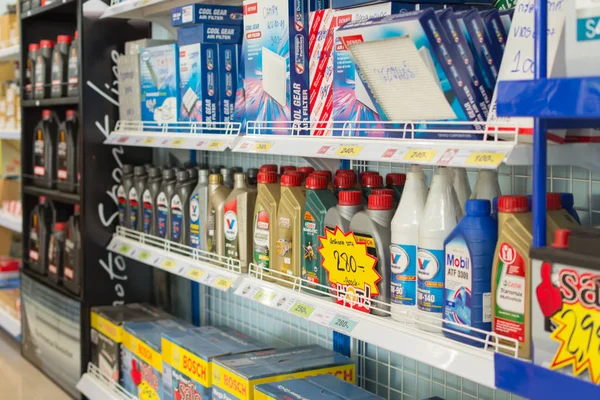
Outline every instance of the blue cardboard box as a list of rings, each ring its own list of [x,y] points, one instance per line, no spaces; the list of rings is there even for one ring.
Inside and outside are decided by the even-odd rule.
[[[175,335],[181,334],[195,327],[184,322],[170,319],[165,320],[138,322],[124,322],[123,327],[123,332],[121,349],[122,353],[121,365],[122,385],[127,391],[135,396],[139,396],[143,392],[147,395],[156,397],[139,397],[143,398],[161,398],[163,391],[161,338],[163,334],[171,333]]]
[[[496,53],[496,57],[502,60],[507,39],[507,34],[499,12],[495,9],[488,9],[490,10],[481,11],[480,15],[483,21],[489,38]]]
[[[190,26],[182,27],[178,29],[178,43],[184,42],[188,43],[192,42],[197,43],[204,43],[235,44],[241,43],[241,39],[242,29],[241,25],[230,25],[206,23],[201,23]]]
[[[427,10],[419,11],[362,21],[348,23],[338,30],[338,36],[342,44],[346,47],[358,42],[369,42],[380,41],[384,39],[408,37],[414,43],[414,48],[418,54],[416,59],[423,59],[425,54],[432,65],[421,75],[415,76],[408,66],[412,76],[408,80],[420,79],[430,81],[429,74],[440,84],[444,99],[453,111],[446,113],[456,115],[456,121],[487,121],[479,105],[483,102],[479,93],[475,91],[463,62],[461,62],[455,48],[432,8]],[[461,133],[432,131],[421,130],[416,133],[415,137],[437,139],[480,139],[480,135],[465,132]],[[364,75],[359,70],[359,77],[371,99],[378,119],[382,121],[390,121],[383,107],[373,95],[371,90],[363,79]],[[377,77],[386,81],[387,75],[382,75]],[[423,129],[427,126],[420,124]]]
[[[449,6],[452,5],[470,3],[466,0],[430,0],[428,1],[416,1],[411,3],[416,5],[418,10],[422,10],[427,8],[442,9],[445,5]],[[383,2],[385,1],[369,0],[331,0],[331,8],[337,9],[352,8],[350,7],[364,6]],[[474,3],[481,5],[486,4],[491,7],[495,0],[479,0]]]
[[[180,120],[186,122],[215,122],[219,121],[218,99],[219,95],[218,68],[218,45],[213,43],[199,43],[197,37],[193,34],[196,27],[180,28],[178,36],[179,52],[180,86],[179,96],[180,104]]]
[[[302,400],[306,399],[315,400],[379,400],[384,399],[357,386],[337,378],[331,375],[321,375],[302,379],[296,379],[259,385],[255,387],[255,400],[291,400],[295,399]]]
[[[142,121],[151,121],[161,123],[177,122],[179,115],[179,61],[178,46],[174,44],[146,48],[141,51],[140,56],[140,77]]]
[[[203,327],[190,330],[183,334],[179,332],[171,333],[165,333],[162,338],[163,370],[163,399],[183,399],[210,398],[212,389],[212,372],[213,360],[217,357],[270,349],[270,347],[239,332],[228,329],[221,329],[214,327]]]
[[[173,8],[171,14],[171,22],[173,26],[191,25],[204,22],[209,23],[236,25],[241,25],[243,20],[242,7],[238,6],[230,6],[211,4],[192,4]]]
[[[244,105],[244,96],[242,76],[240,72],[240,66],[241,46],[229,44],[221,44],[219,47],[219,85],[220,89],[219,94],[219,113],[221,122],[242,122],[238,109]]]

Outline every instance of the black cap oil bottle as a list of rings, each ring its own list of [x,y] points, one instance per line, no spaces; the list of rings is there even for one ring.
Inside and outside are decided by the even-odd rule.
[[[75,110],[66,110],[66,120],[60,124],[58,132],[57,155],[57,174],[57,189],[65,192],[72,193],[76,191],[78,182],[77,175],[77,119]]]
[[[191,194],[195,185],[194,179],[190,179],[190,175],[188,171],[178,171],[175,178],[177,179],[175,191],[171,199],[171,240],[175,242],[187,245],[189,244],[189,205]]]
[[[156,204],[157,206],[156,213],[157,211],[157,236],[164,239],[171,240],[171,211],[170,209],[172,196],[174,195],[176,182],[175,171],[174,169],[165,169],[163,172],[163,176],[161,188],[158,195]]]
[[[143,221],[141,198],[147,182],[147,176],[144,166],[134,166],[133,183],[128,193],[129,223],[128,228],[135,230],[142,231]]]
[[[371,295],[374,291],[374,288],[364,287],[354,288],[346,293],[357,293],[357,289],[363,291],[362,295],[367,298],[371,297],[383,303],[390,304],[390,279],[391,269],[390,264],[391,222],[395,210],[393,208],[393,196],[388,194],[373,194],[368,196],[368,204],[367,209],[354,215],[350,224],[350,230],[353,231],[356,241],[366,243],[368,253],[377,260],[374,267],[381,278],[377,284],[379,295],[375,297]],[[364,306],[364,311],[369,311],[376,315],[385,316],[389,316],[389,306],[372,305],[369,307]],[[365,272],[361,271],[359,273],[363,274]],[[356,281],[360,281],[359,277]]]
[[[63,284],[67,289],[76,294],[79,294],[81,290],[81,267],[80,263],[81,247],[80,218],[80,205],[74,205],[74,214],[69,219],[66,224],[65,239],[64,261],[63,266]]]
[[[142,209],[143,207],[142,216],[142,232],[147,234],[156,235],[157,229],[157,208],[156,204],[162,181],[162,172],[160,168],[155,167],[151,167],[147,169],[148,177],[145,190],[142,195]]]
[[[42,110],[42,119],[37,125],[34,132],[33,143],[33,185],[50,189],[54,188],[56,174],[55,151],[55,138],[57,130],[58,121],[56,115],[50,110]]]
[[[46,197],[39,197],[39,203],[33,209],[30,217],[29,228],[28,259],[28,264],[29,268],[41,274],[45,275],[47,272],[48,261],[47,257],[48,253],[48,246],[51,233],[51,225],[55,218],[55,211],[52,203],[47,201]]]
[[[48,253],[48,279],[56,283],[60,282],[63,275],[64,255],[65,236],[66,224],[63,222],[56,222],[54,225],[53,232],[49,240]]]
[[[128,198],[128,194],[130,190],[133,185],[133,165],[127,164],[122,165],[122,175],[121,182],[117,189],[118,208],[119,214],[119,225],[123,226],[127,226],[127,222],[129,221]]]

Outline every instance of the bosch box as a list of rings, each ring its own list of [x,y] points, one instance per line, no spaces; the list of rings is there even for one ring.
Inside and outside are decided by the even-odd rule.
[[[255,388],[255,400],[304,400],[308,399],[313,400],[379,400],[383,398],[369,392],[357,386],[327,374],[300,379],[295,379],[284,381],[257,385]]]
[[[212,399],[225,400],[254,400],[255,385],[325,374],[329,374],[354,384],[356,380],[354,362],[349,358],[316,345],[311,345],[278,350],[267,351],[217,358],[213,363],[213,378]]]
[[[120,374],[121,358],[120,345],[122,341],[123,333],[122,326],[125,321],[148,321],[171,318],[171,316],[147,304],[127,304],[129,305],[92,307],[91,312],[91,362],[97,366],[103,373],[106,376],[112,379],[116,382],[120,382]]]
[[[271,349],[268,345],[263,344],[237,331],[212,327],[203,327],[187,331],[184,335],[177,332],[173,334],[164,334],[162,338],[163,372],[163,399],[194,399],[199,398],[206,399],[211,397],[213,360],[217,357]]]
[[[200,23],[210,23],[234,25],[241,25],[243,20],[242,7],[238,6],[229,6],[209,4],[192,4],[173,8],[171,14],[171,20],[172,26],[190,25]]]

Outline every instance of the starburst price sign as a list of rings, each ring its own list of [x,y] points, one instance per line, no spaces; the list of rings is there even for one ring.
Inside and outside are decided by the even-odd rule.
[[[336,303],[368,313],[372,308],[370,299],[380,294],[377,284],[382,278],[376,270],[377,260],[371,253],[376,254],[374,240],[357,241],[353,232],[345,233],[336,227],[335,231],[326,229],[324,237],[319,237],[321,244],[319,251],[323,259],[322,265],[327,270],[332,294],[336,295]]]

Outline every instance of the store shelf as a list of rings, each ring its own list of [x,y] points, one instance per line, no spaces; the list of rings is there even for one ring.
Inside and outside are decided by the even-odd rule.
[[[17,319],[12,316],[2,308],[0,306],[0,326],[8,333],[12,336],[19,340],[21,333],[21,322]]]
[[[74,204],[78,204],[80,201],[80,194],[67,193],[56,190],[41,188],[36,186],[30,185],[24,185],[22,189],[23,193],[34,196],[43,196],[50,200],[54,201],[58,201],[63,203]]]
[[[22,13],[21,19],[26,19],[31,17],[35,17],[40,15],[53,14],[63,14],[72,12],[77,4],[77,0],[54,0],[46,2],[46,5],[38,7],[32,9]]]
[[[122,227],[117,227],[117,231],[106,249],[151,266],[185,278],[226,292],[232,287],[234,287],[241,276],[242,267],[240,261],[196,249]]]
[[[89,362],[87,372],[83,374],[76,387],[87,399],[92,400],[136,400],[137,398],[129,393],[120,385],[102,373],[99,368]]]
[[[241,123],[223,123],[219,122],[211,123],[184,123],[186,122],[164,124],[142,121],[118,121],[114,131],[108,137],[104,143],[114,145],[198,150],[209,151],[223,151],[228,148],[232,148],[240,135]]]
[[[20,233],[22,232],[22,218],[0,210],[0,226],[7,228],[15,232]]]
[[[19,130],[0,130],[0,139],[15,140],[20,140],[21,138],[21,131]]]
[[[510,338],[511,346],[496,345],[499,336],[493,333],[480,331],[486,339],[476,339],[472,336],[464,335],[482,344],[483,348],[473,347],[447,338],[440,333],[430,333],[417,327],[417,317],[419,326],[436,327],[441,330],[441,320],[435,317],[425,317],[412,313],[407,314],[406,322],[398,322],[389,317],[389,311],[385,311],[386,317],[371,315],[334,303],[334,297],[322,291],[320,297],[311,293],[309,282],[271,271],[268,277],[263,274],[261,267],[251,264],[248,273],[238,285],[235,294],[275,309],[289,313],[347,335],[351,337],[436,367],[492,388],[495,384],[493,349],[502,348],[516,356],[516,341]],[[352,302],[360,301],[360,296],[353,293]],[[372,306],[382,303],[369,299]],[[324,289],[329,289],[321,285],[317,285]]]
[[[596,399],[600,398],[600,386],[575,378],[571,375],[563,374],[534,364],[530,362],[507,357],[500,354],[495,354],[496,387],[505,390],[522,397],[534,399]]]
[[[65,97],[63,98],[55,98],[31,100],[26,100],[22,102],[23,107],[47,107],[68,105],[78,105],[79,101],[79,97]]]
[[[15,61],[19,60],[20,56],[20,45],[16,44],[17,45],[9,46],[11,47],[0,48],[0,62]]]
[[[42,276],[31,270],[25,265],[28,262],[23,261],[24,266],[22,270],[22,273],[39,283],[69,298],[78,302],[81,302],[81,298],[60,285],[48,280],[46,276]]]

